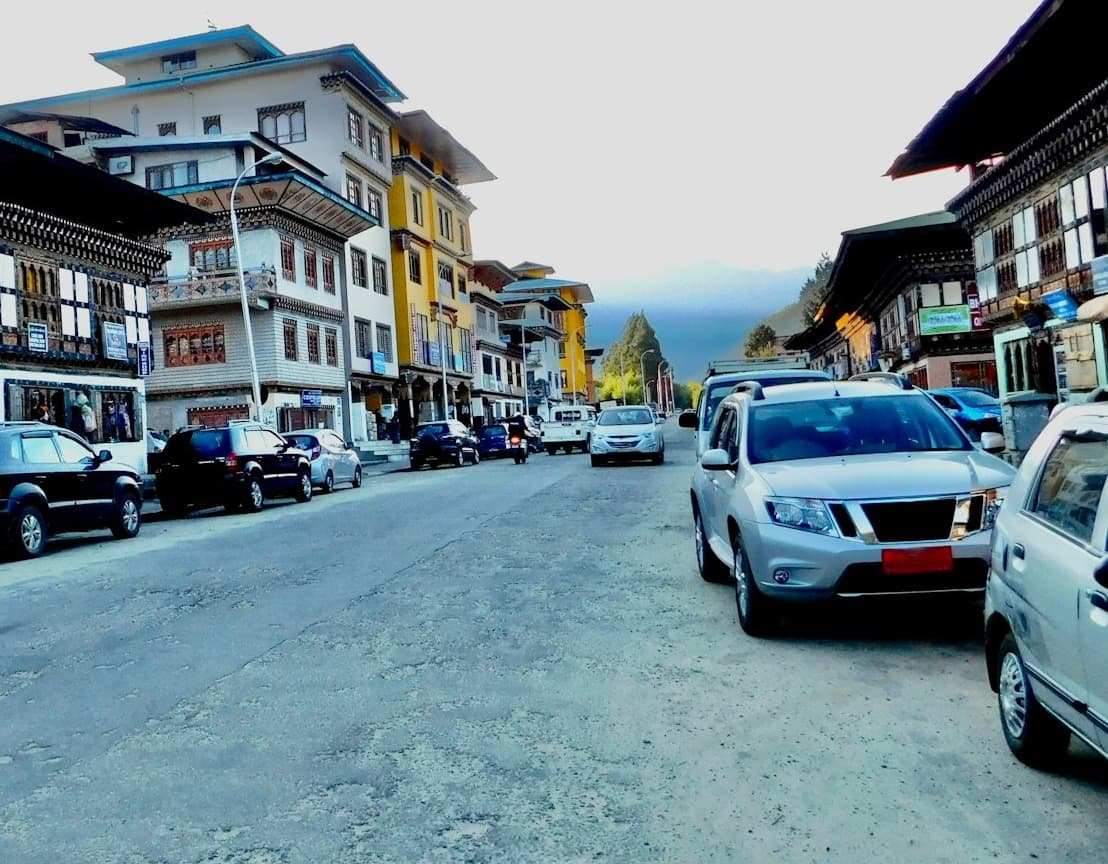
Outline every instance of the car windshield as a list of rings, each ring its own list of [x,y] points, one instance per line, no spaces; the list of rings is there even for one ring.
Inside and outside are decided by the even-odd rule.
[[[705,417],[702,428],[706,430],[711,428],[711,423],[718,406],[726,396],[730,394],[735,386],[742,381],[756,381],[764,387],[779,385],[816,382],[828,380],[825,375],[796,373],[797,374],[770,376],[763,373],[764,377],[755,374],[749,377],[737,378],[719,382],[710,385],[704,397],[707,401]]]
[[[963,403],[971,407],[987,407],[992,408],[999,407],[1000,403],[998,399],[983,391],[973,390],[960,390],[952,394]]]
[[[654,422],[651,412],[645,408],[625,408],[621,409],[609,409],[602,412],[596,423],[600,426],[637,425],[650,424]]]
[[[971,446],[948,416],[929,399],[907,395],[843,398],[752,405],[748,437],[748,457],[753,464],[802,459],[879,453],[969,450]]]

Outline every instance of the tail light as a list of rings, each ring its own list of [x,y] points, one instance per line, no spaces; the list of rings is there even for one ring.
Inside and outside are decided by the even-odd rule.
[[[237,454],[231,452],[226,456],[225,465],[227,469],[233,471],[238,470],[239,464]]]
[[[512,445],[515,446],[519,445],[521,443],[521,439],[517,436],[512,436],[509,440]]]
[[[310,458],[312,461],[316,460],[320,457],[321,453],[321,446],[317,446],[312,448],[310,452]]]

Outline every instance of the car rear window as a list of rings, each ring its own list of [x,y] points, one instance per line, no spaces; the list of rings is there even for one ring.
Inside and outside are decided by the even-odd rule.
[[[214,458],[226,455],[230,448],[230,442],[229,429],[201,429],[192,432],[187,443],[199,458]]]
[[[296,435],[290,435],[286,434],[284,437],[291,445],[299,449],[310,450],[317,446],[317,442],[314,436],[304,434]]]
[[[480,431],[480,436],[483,438],[494,438],[505,437],[506,431],[503,427],[495,426],[493,427],[486,427]]]

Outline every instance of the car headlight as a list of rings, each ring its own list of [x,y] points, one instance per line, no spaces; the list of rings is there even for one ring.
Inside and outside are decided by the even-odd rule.
[[[825,503],[819,499],[785,498],[774,497],[765,499],[766,509],[772,521],[783,526],[833,536],[837,534],[833,521]]]
[[[991,529],[995,524],[998,515],[1006,497],[1008,487],[1001,487],[999,488],[987,490],[985,494],[985,503],[984,510],[982,514],[982,529],[985,530]]]
[[[655,434],[652,430],[643,433],[641,437],[643,441],[648,442],[653,442],[655,439]]]

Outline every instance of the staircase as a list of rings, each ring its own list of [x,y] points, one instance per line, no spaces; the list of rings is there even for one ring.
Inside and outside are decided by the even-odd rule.
[[[409,457],[409,444],[406,440],[395,444],[388,440],[365,441],[357,444],[357,452],[363,465],[370,465],[388,462],[406,462]]]

